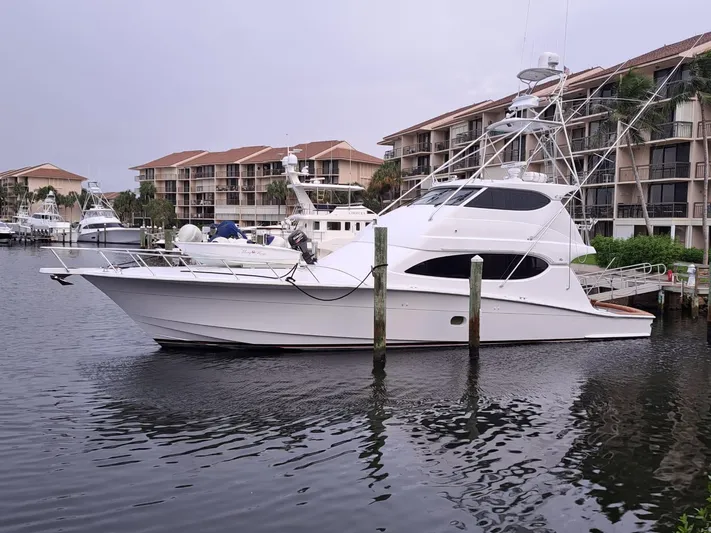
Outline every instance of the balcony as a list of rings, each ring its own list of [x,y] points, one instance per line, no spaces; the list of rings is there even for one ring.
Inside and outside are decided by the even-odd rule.
[[[700,120],[698,123],[697,132],[697,136],[701,139],[703,139],[704,133],[704,125],[706,132],[706,136],[711,139],[711,121],[705,121],[703,124]]]
[[[636,167],[641,181],[661,179],[686,179],[690,178],[690,162],[678,162],[676,163],[667,163],[651,165],[643,165]],[[634,168],[630,166],[620,168],[620,182],[634,182]]]
[[[683,90],[682,80],[675,80],[667,83],[659,92],[660,98],[664,99],[668,98],[672,98],[679,95]]]
[[[214,172],[197,172],[192,175],[193,179],[211,179],[215,178],[215,176]]]
[[[585,207],[585,218],[608,219],[612,219],[614,212],[614,205],[589,205]],[[584,218],[582,206],[576,205],[573,210],[573,218],[578,219]]]
[[[658,204],[647,204],[648,215],[652,218],[686,218],[688,213],[688,203],[660,203]],[[618,204],[618,208],[617,212],[618,218],[643,218],[642,208],[640,204]]]
[[[570,145],[572,152],[579,152],[591,150],[598,150],[610,147],[616,141],[616,133],[597,133],[586,137],[570,139]],[[561,148],[565,149],[565,143],[560,143]]]
[[[442,141],[438,141],[434,143],[434,146],[435,152],[446,151],[450,149],[450,141],[448,140],[444,140]]]
[[[211,192],[209,193],[215,192],[215,187],[212,185],[199,185],[195,187],[195,191],[193,192],[200,193],[204,193]]]
[[[452,145],[456,146],[457,145],[464,144],[472,141],[476,139],[482,135],[482,130],[478,128],[466,131],[457,135],[452,141]]]
[[[431,172],[431,168],[428,164],[423,166],[418,166],[407,168],[401,169],[401,176],[404,178],[423,175],[427,175]]]
[[[401,149],[399,148],[394,148],[396,149],[386,151],[384,155],[384,160],[388,160],[398,158],[400,157]]]
[[[692,138],[693,124],[692,122],[684,122],[678,121],[676,122],[672,122],[660,125],[657,130],[651,132],[651,139],[652,141],[676,138]]]
[[[454,171],[473,168],[480,166],[480,158],[478,154],[476,155],[472,155],[462,160],[458,161],[451,166],[451,170]]]
[[[403,147],[402,152],[403,152],[403,156],[412,155],[420,153],[429,153],[431,150],[431,142],[423,142],[412,145]]]
[[[279,176],[284,174],[284,170],[281,166],[276,168],[269,168],[258,170],[256,172],[256,177],[266,177]]]
[[[703,179],[704,177],[704,162],[702,161],[703,162],[699,162],[696,164],[695,173],[695,178],[698,179]]]
[[[250,169],[252,170],[246,170],[242,173],[242,177],[245,177],[250,178],[248,177],[254,178],[256,173],[254,169]]]

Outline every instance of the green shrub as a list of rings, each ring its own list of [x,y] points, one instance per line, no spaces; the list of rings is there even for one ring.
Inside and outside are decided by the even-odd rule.
[[[596,236],[590,244],[596,249],[597,262],[600,267],[607,267],[614,258],[614,262],[609,267],[614,268],[643,263],[663,264],[670,268],[674,262],[679,261],[685,251],[682,245],[668,236],[663,235],[653,236],[641,235],[627,239],[616,239],[609,237]]]
[[[705,506],[695,509],[695,514],[691,515],[686,514],[682,515],[677,526],[676,533],[711,533],[711,478],[710,476],[708,483],[707,489],[709,496],[706,497]]]
[[[681,261],[698,264],[702,264],[703,260],[703,250],[696,248],[688,248],[683,250],[679,260]]]

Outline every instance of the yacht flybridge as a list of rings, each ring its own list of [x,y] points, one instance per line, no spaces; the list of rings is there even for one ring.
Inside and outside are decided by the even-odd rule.
[[[469,155],[467,150],[477,144],[486,156],[486,163],[468,179],[434,181],[432,187],[415,201],[379,215],[377,225],[388,227],[387,346],[465,345],[467,339],[468,281],[471,257],[479,254],[484,260],[482,291],[481,338],[484,343],[504,343],[649,337],[653,315],[632,308],[591,302],[570,267],[571,260],[595,251],[585,243],[564,206],[580,188],[577,178],[566,184],[558,167],[549,173],[527,161],[502,166],[499,157],[504,149],[523,135],[532,135],[540,141],[533,154],[543,150],[556,163],[551,141],[565,128],[561,102],[567,74],[559,70],[555,54],[545,54],[538,68],[525,70],[518,77],[530,87],[515,100],[506,119],[490,125],[485,133],[456,155],[438,171]],[[374,233],[372,223],[359,232],[353,240],[317,262],[300,260],[291,266],[264,264],[248,269],[196,266],[183,259],[156,252],[167,266],[151,266],[134,251],[115,251],[118,259],[101,268],[71,268],[53,248],[63,267],[41,269],[65,285],[70,275],[81,275],[110,297],[160,345],[258,346],[291,349],[362,348],[373,346],[373,281]],[[557,84],[544,100],[534,94],[538,83],[557,77]],[[296,170],[296,157],[291,154],[283,160],[288,173]],[[550,106],[555,110],[553,119],[541,119]],[[501,179],[481,179],[492,169]],[[302,241],[290,244],[307,255]]]
[[[97,182],[89,182],[87,188],[88,195],[82,210],[82,217],[79,223],[78,232],[78,242],[97,242],[117,244],[140,244],[140,228],[129,228],[123,225],[110,204],[103,194]]]

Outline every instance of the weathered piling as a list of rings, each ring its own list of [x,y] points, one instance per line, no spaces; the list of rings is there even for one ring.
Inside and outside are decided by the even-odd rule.
[[[139,229],[140,248],[145,250],[146,246],[146,230],[145,226],[141,226]]]
[[[477,255],[471,259],[470,278],[469,315],[469,331],[468,342],[470,357],[478,357],[480,344],[480,322],[481,300],[481,289],[483,269],[483,259]]]
[[[166,228],[164,231],[164,246],[166,251],[169,251],[173,249],[173,230],[170,228]]]
[[[104,246],[105,244],[106,246],[108,238],[107,237],[108,232],[107,231],[107,225],[105,222],[103,226]]]
[[[387,276],[387,227],[376,226],[374,229],[374,267],[373,271],[374,289],[374,346],[373,361],[374,365],[385,365],[386,343]]]
[[[698,277],[696,274],[696,269],[693,264],[688,267],[689,277],[689,284],[693,286],[693,290],[691,300],[691,313],[693,319],[698,319],[699,315],[699,302]]]

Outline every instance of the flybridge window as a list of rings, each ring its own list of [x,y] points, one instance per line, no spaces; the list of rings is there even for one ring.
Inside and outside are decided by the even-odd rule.
[[[103,229],[104,227],[109,228],[121,227],[123,226],[119,223],[105,223],[107,224],[100,223],[97,223],[93,224],[89,224],[85,226],[85,229]]]
[[[516,211],[529,211],[539,209],[550,203],[550,199],[546,196],[540,193],[534,191],[515,189],[489,187],[466,204],[466,207]]]
[[[479,190],[478,188],[463,188],[455,193],[458,188],[452,187],[447,187],[445,188],[440,188],[432,189],[420,198],[414,201],[411,205],[431,205],[438,206],[442,204],[446,201],[446,205],[452,205],[453,206],[460,205],[475,192]],[[451,195],[455,192],[454,196]]]
[[[523,256],[519,254],[495,253],[480,253],[483,260],[483,280],[504,280],[511,274],[509,279],[516,280],[531,278],[543,272],[548,268],[548,264],[542,259],[532,256],[526,256],[518,267],[516,267]],[[433,277],[463,279],[468,279],[470,275],[471,260],[476,254],[461,254],[443,257],[439,257],[422,262],[409,268],[404,272],[411,274]]]

